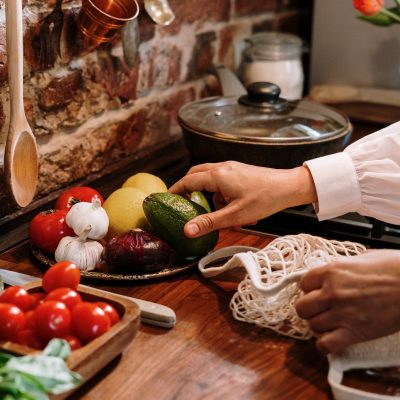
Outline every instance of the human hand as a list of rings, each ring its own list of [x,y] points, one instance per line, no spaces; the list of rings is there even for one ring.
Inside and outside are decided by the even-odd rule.
[[[312,330],[317,334],[321,334],[316,343],[320,351],[327,353],[334,353],[339,352],[349,345],[388,335],[400,330],[400,250],[375,250],[366,252],[357,256],[343,257],[325,266],[316,268],[307,273],[299,283],[305,295],[296,302],[296,309],[299,316],[307,320]]]
[[[217,211],[194,218],[185,225],[184,232],[189,237],[198,237],[218,229],[249,224],[254,224],[260,219],[286,208],[316,201],[316,194],[311,175],[306,167],[301,167],[285,170],[267,168],[254,166],[233,161],[203,164],[191,168],[186,175],[169,189],[171,193],[188,194],[194,191],[206,191],[214,193],[214,201]]]

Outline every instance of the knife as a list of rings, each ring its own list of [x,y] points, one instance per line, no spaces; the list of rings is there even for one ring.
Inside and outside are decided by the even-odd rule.
[[[146,324],[153,325],[165,328],[171,328],[175,326],[176,322],[176,313],[170,308],[160,304],[122,295],[118,294],[120,296],[135,302],[139,307],[141,315],[141,322]],[[41,279],[33,276],[5,269],[0,269],[0,276],[3,282],[9,285],[23,285],[28,283],[41,281]]]

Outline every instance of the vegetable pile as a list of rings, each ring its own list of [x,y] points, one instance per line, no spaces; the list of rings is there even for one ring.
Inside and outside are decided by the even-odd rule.
[[[22,287],[16,286],[9,287],[0,293],[0,340],[15,342],[36,349],[43,349],[52,338],[61,338],[68,342],[72,350],[76,350],[109,330],[111,326],[118,322],[120,318],[118,313],[113,306],[105,302],[92,302],[84,301],[77,290],[80,279],[80,268],[67,260],[55,264],[47,270],[43,278],[42,285],[43,291],[30,293]]]
[[[103,247],[100,241],[107,234],[109,222],[107,214],[102,207],[104,201],[101,195],[94,189],[87,187],[76,187],[67,190],[61,194],[56,203],[56,210],[48,210],[40,213],[33,218],[30,225],[30,239],[33,244],[46,253],[53,254],[56,261],[69,261],[79,265],[82,270],[93,270],[102,257]]]
[[[213,241],[206,238],[188,239],[183,233],[184,222],[203,212],[210,212],[209,204],[201,192],[193,192],[190,200],[168,193],[166,184],[157,176],[147,173],[137,173],[126,180],[122,187],[116,190],[104,201],[100,193],[89,187],[76,187],[66,190],[56,201],[56,209],[39,213],[30,223],[30,234],[31,242],[42,251],[54,258],[56,262],[67,261],[77,264],[84,272],[104,268],[106,263],[107,267],[120,273],[130,273],[139,274],[156,272],[164,269],[176,252],[185,257],[205,254],[215,245],[217,235],[213,234]],[[158,205],[162,199],[174,197],[174,204]],[[165,196],[156,204],[149,200],[156,194]],[[169,229],[163,228],[170,225],[175,234],[171,236]],[[193,213],[193,205],[197,207],[197,212]]]
[[[40,355],[16,357],[6,353],[0,353],[0,398],[4,400],[48,400],[48,393],[57,395],[70,390],[79,385],[82,381],[81,376],[74,372],[70,371],[64,361],[70,355],[70,347],[66,341],[57,339],[53,339]]]

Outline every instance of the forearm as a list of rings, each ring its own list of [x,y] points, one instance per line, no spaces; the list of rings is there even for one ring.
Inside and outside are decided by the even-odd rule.
[[[292,178],[293,182],[293,187],[295,188],[292,199],[289,198],[289,207],[313,203],[316,203],[318,199],[316,190],[312,175],[309,170],[306,166],[301,166],[292,170],[293,172]]]
[[[274,192],[274,197],[276,204],[276,210],[270,210],[276,212],[286,208],[309,204],[317,202],[317,195],[315,186],[312,175],[306,166],[302,166],[296,168],[285,170],[274,170],[275,174],[274,178],[276,182],[272,185],[272,189]]]

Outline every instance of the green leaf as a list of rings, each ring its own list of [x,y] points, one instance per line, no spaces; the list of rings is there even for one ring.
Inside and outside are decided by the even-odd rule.
[[[70,347],[67,341],[62,339],[52,339],[47,345],[45,349],[43,350],[42,354],[46,356],[49,356],[58,357],[64,360],[66,360],[69,356],[71,352],[71,351]]]
[[[382,11],[374,15],[370,16],[361,15],[357,17],[359,19],[368,22],[377,26],[388,26],[394,24],[399,24],[399,20],[393,19],[397,16],[398,16],[400,17],[400,10],[398,6],[390,8],[387,9],[388,13],[385,13],[385,9]],[[394,18],[390,17],[390,13],[394,14]]]
[[[366,16],[362,15],[357,17],[359,19],[370,23],[379,26],[387,26],[391,25],[396,22],[394,21],[388,16],[384,14],[380,13],[379,13],[372,16]]]
[[[1,353],[0,351],[0,367],[1,367],[6,364],[6,363],[9,359],[13,357],[11,354],[5,353]]]
[[[23,400],[48,400],[47,393],[58,394],[68,391],[77,386],[81,383],[82,379],[80,375],[69,370],[64,360],[70,353],[70,346],[65,340],[53,339],[42,353],[38,355],[15,357],[4,353],[0,353],[0,398],[3,399],[7,394],[10,399]]]
[[[7,398],[19,400],[48,400],[46,392],[42,390],[37,386],[35,382],[31,383],[26,381],[20,374],[12,373],[4,373],[0,375],[0,399]]]
[[[392,8],[388,8],[388,11],[392,12],[392,13],[397,15],[400,16],[400,7],[396,6]]]
[[[5,397],[0,397],[4,400],[21,400],[16,397],[12,395],[8,394],[6,394]],[[0,395],[2,394],[0,391]]]
[[[36,400],[48,400],[47,392],[46,388],[41,381],[30,375],[26,374],[18,374],[17,379],[19,386],[24,393]]]
[[[10,371],[29,375],[39,381],[46,391],[55,394],[59,394],[75,387],[81,383],[81,376],[69,370],[63,359],[57,357],[42,355],[18,357],[9,360],[4,368]]]

